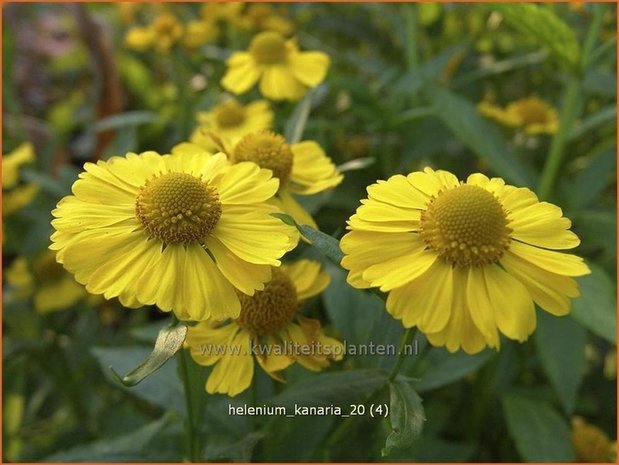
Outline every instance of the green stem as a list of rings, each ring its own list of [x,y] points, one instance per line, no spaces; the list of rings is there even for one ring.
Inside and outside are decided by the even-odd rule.
[[[187,439],[187,454],[191,463],[202,462],[201,451],[201,440],[199,431],[200,411],[194,404],[193,396],[194,388],[192,384],[192,378],[189,372],[189,363],[187,351],[181,348],[177,353],[177,357],[179,365],[180,373],[184,387],[187,419],[185,423]]]
[[[389,377],[390,382],[394,380],[397,376],[405,359],[405,350],[406,346],[412,342],[417,331],[417,328],[408,328],[402,336],[398,352],[398,357],[393,367]]]
[[[604,10],[598,5],[594,4],[594,15],[583,44],[580,67],[570,77],[564,89],[562,106],[559,118],[559,128],[552,140],[550,150],[541,177],[538,193],[542,199],[546,199],[550,196],[565,156],[565,151],[572,126],[578,115],[579,105],[582,95],[581,83],[585,70],[590,61],[590,56],[594,47],[602,26]]]
[[[416,4],[408,3],[402,4],[402,13],[404,21],[406,64],[409,72],[414,71],[419,69],[420,58],[419,57],[418,41],[417,37],[418,33]],[[416,91],[411,94],[411,104],[414,108],[416,104],[417,98],[417,93]]]

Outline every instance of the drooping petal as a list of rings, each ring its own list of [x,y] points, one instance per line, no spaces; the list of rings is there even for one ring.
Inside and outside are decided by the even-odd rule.
[[[228,68],[221,81],[222,87],[236,94],[242,94],[246,92],[258,82],[263,71],[259,65],[255,62],[249,53],[243,52],[236,52],[227,60]]]
[[[296,78],[308,87],[314,87],[324,81],[330,62],[329,56],[321,52],[299,52],[290,54],[289,59],[290,66]]]

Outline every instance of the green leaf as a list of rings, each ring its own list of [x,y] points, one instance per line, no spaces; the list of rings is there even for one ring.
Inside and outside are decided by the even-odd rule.
[[[589,275],[578,278],[581,295],[579,298],[573,300],[572,307],[572,317],[594,333],[612,343],[616,345],[616,329],[617,325],[616,306],[615,288],[612,281],[608,276],[603,269],[593,264],[589,263],[592,273]]]
[[[443,349],[435,349],[430,350],[426,358],[419,363],[420,367],[427,366],[426,370],[419,374],[415,372],[414,376],[421,378],[413,384],[418,392],[428,391],[454,382],[477,370],[490,360],[495,353],[489,350],[473,355],[469,355],[462,352],[458,352],[454,354],[450,353]]]
[[[210,461],[220,462],[224,459],[228,459],[232,462],[248,463],[251,462],[253,451],[255,447],[266,435],[265,433],[259,431],[255,432],[251,432],[241,439],[230,444],[216,445],[209,443],[206,448],[204,455],[204,459]]]
[[[129,372],[122,378],[117,374],[111,366],[109,368],[113,375],[114,380],[125,386],[130,387],[139,383],[144,379],[160,368],[181,348],[187,333],[187,326],[181,324],[164,328],[159,331],[153,350],[147,359],[135,368]]]
[[[173,416],[169,414],[129,434],[125,434],[118,437],[106,438],[84,445],[79,445],[70,449],[53,454],[44,458],[42,462],[142,462],[157,461],[160,456],[148,453],[149,446],[155,438],[172,420]]]
[[[116,382],[108,368],[112,364],[122,371],[129,370],[150,354],[150,350],[142,346],[127,346],[125,347],[96,347],[91,349],[92,354],[98,361],[105,374],[115,386],[119,386],[131,396],[137,397],[165,410],[172,409],[184,415],[185,411],[184,390],[177,374],[177,364],[174,357],[160,369],[143,382],[133,387],[127,387]]]
[[[616,159],[617,154],[615,144],[593,156],[587,165],[575,175],[573,179],[566,183],[567,191],[571,205],[576,208],[582,208],[590,204],[598,195],[602,191],[615,179]]]
[[[382,456],[389,455],[392,451],[410,447],[415,439],[419,437],[422,431],[425,420],[425,413],[422,404],[422,400],[407,380],[398,378],[390,383],[390,407],[389,415],[392,431],[386,439],[385,446],[382,452]]]
[[[269,400],[269,404],[291,408],[296,404],[307,406],[328,406],[332,404],[346,407],[350,404],[363,399],[371,394],[377,389],[386,384],[388,377],[386,372],[374,370],[351,370],[341,372],[327,373],[311,376],[289,387],[285,391]]]
[[[535,175],[526,165],[509,150],[507,144],[496,128],[487,121],[480,115],[475,106],[465,99],[446,89],[435,87],[430,94],[433,102],[435,115],[453,132],[458,139],[492,167],[498,175],[519,186],[535,186]]]
[[[326,86],[323,85],[309,90],[305,96],[297,105],[291,117],[287,122],[285,126],[284,135],[289,144],[293,144],[297,143],[301,140],[311,109],[318,105],[323,99],[326,93]]]
[[[159,116],[155,113],[147,111],[132,111],[110,116],[99,120],[93,124],[93,130],[97,132],[105,131],[114,129],[125,128],[129,126],[133,126],[155,122],[159,119]]]
[[[581,136],[590,132],[607,123],[615,123],[611,125],[616,127],[617,109],[615,105],[610,105],[603,108],[579,122],[579,124],[573,127],[568,136],[570,140],[576,139]]]
[[[509,431],[522,458],[528,462],[574,462],[575,456],[571,441],[569,428],[565,420],[549,405],[544,401],[532,400],[512,394],[506,394],[501,399]]]
[[[571,414],[574,409],[578,390],[581,384],[585,368],[585,355],[586,333],[585,329],[571,318],[567,317],[556,317],[542,311],[538,313],[537,328],[535,332],[535,342],[542,365],[550,381],[557,393],[566,414]]]
[[[492,3],[492,8],[497,11],[514,27],[522,33],[535,40],[541,45],[547,47],[559,60],[563,64],[572,70],[576,70],[580,63],[580,48],[578,40],[573,30],[548,7],[529,3]]]

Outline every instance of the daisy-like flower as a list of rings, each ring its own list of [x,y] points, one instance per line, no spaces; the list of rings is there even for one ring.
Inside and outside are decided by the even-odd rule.
[[[278,210],[265,202],[277,192],[279,182],[252,162],[231,166],[223,153],[206,158],[199,154],[189,153],[162,156],[152,151],[87,164],[72,188],[73,195],[63,198],[53,212],[55,230],[50,248],[57,251],[57,260],[94,294],[103,294],[107,300],[117,296],[124,306],[156,305],[164,311],[173,311],[181,320],[203,320],[209,318],[237,317],[241,311],[237,290],[250,296],[271,279],[271,266],[279,266],[279,257],[292,248],[292,229],[270,214]]]
[[[215,39],[219,33],[217,26],[213,23],[201,20],[196,20],[188,22],[185,26],[182,40],[183,46],[190,50],[194,50]]]
[[[230,160],[234,163],[250,161],[273,172],[273,176],[279,179],[280,185],[275,200],[282,210],[291,215],[298,224],[306,224],[318,228],[312,217],[294,198],[292,194],[304,196],[311,195],[330,189],[336,186],[343,180],[343,176],[322,149],[316,142],[309,140],[289,145],[281,135],[266,130],[249,134],[242,138],[229,153]]]
[[[302,260],[273,270],[272,278],[263,291],[258,291],[252,296],[239,295],[243,304],[238,318],[222,322],[206,321],[189,328],[185,344],[197,364],[215,366],[206,383],[206,392],[219,393],[235,396],[250,387],[254,372],[253,357],[265,371],[276,380],[283,381],[281,371],[296,362],[308,370],[318,371],[330,364],[330,360],[340,360],[344,354],[342,343],[323,334],[319,321],[303,317],[299,313],[305,300],[320,293],[328,286],[330,279],[328,274],[321,272],[319,263],[308,260]]]
[[[480,113],[505,125],[511,127],[517,127],[522,128],[527,134],[553,134],[557,131],[558,125],[558,119],[557,110],[539,98],[533,96],[517,100],[509,104],[504,109],[489,102],[485,101],[478,104],[478,109]]]
[[[87,295],[83,286],[76,282],[73,278],[61,265],[56,262],[55,254],[52,250],[47,250],[33,261],[32,265],[23,257],[17,258],[6,271],[6,279],[13,289],[13,295],[19,299],[33,296],[34,309],[41,314],[69,308]]]
[[[234,97],[229,99],[217,105],[207,112],[198,113],[197,118],[199,125],[191,136],[191,142],[209,151],[216,150],[217,146],[210,134],[215,134],[227,146],[233,146],[246,134],[264,129],[272,128],[274,115],[267,100],[258,100],[242,106]]]
[[[295,101],[301,99],[309,88],[315,87],[324,80],[330,61],[328,56],[321,52],[300,52],[295,40],[287,40],[280,33],[273,31],[266,31],[258,34],[253,38],[247,52],[234,52],[227,62],[228,69],[221,82],[224,88],[236,94],[244,94],[260,80],[259,88],[262,95],[273,100],[290,100]]]
[[[3,216],[7,216],[23,208],[32,202],[40,188],[34,183],[20,184],[22,167],[35,162],[35,157],[34,150],[31,143],[22,143],[16,149],[2,156],[2,187],[3,193],[2,200]]]
[[[582,258],[558,251],[577,247],[581,241],[570,229],[571,223],[557,206],[539,200],[530,189],[506,185],[500,177],[490,179],[479,173],[470,175],[464,184],[451,173],[427,168],[422,172],[413,172],[407,176],[397,175],[368,187],[368,196],[347,223],[350,231],[342,238],[341,247],[345,255],[342,264],[349,271],[348,282],[358,288],[377,287],[388,294],[386,309],[406,327],[418,327],[434,346],[445,346],[452,352],[460,348],[469,353],[479,352],[486,346],[499,348],[501,332],[510,339],[525,341],[536,327],[535,303],[553,315],[566,315],[570,309],[570,299],[579,295],[578,284],[572,277],[591,273]]]

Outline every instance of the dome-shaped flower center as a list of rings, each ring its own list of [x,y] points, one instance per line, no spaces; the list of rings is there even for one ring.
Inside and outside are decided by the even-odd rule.
[[[273,172],[273,176],[280,179],[280,189],[287,183],[292,169],[293,155],[290,147],[282,136],[269,131],[260,132],[249,134],[242,138],[236,146],[232,157],[235,163],[245,161],[250,161],[256,163],[262,168],[269,169]]]
[[[249,52],[256,61],[261,64],[271,64],[281,62],[285,60],[287,53],[285,40],[279,33],[271,31],[267,31],[259,34],[253,38],[249,48]]]
[[[452,189],[441,192],[430,203],[426,211],[422,212],[420,234],[428,246],[447,262],[463,267],[474,266],[492,263],[501,257],[505,250],[509,247],[511,230],[507,226],[507,218],[502,206],[492,193],[477,186],[464,184]]]
[[[272,280],[266,284],[264,291],[256,291],[253,297],[238,293],[241,304],[240,316],[235,320],[238,325],[255,335],[262,336],[279,331],[289,324],[299,307],[296,290],[290,279],[280,270],[273,269]]]
[[[219,127],[222,128],[228,128],[240,126],[246,121],[246,113],[243,106],[234,100],[230,100],[223,103],[216,108],[215,113],[215,118]]]
[[[149,233],[166,244],[189,243],[202,240],[213,230],[219,219],[222,211],[218,193],[214,187],[210,186],[200,178],[184,173],[166,173],[147,181],[145,185],[141,187],[136,202],[136,216]]]
[[[549,109],[545,103],[535,98],[531,98],[522,101],[515,104],[515,109],[524,124],[540,124],[548,121]]]

